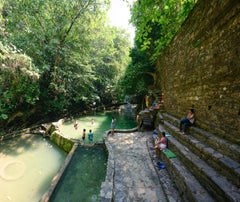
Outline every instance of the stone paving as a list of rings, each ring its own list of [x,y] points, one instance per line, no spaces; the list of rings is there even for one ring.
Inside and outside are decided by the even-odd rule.
[[[146,133],[138,132],[133,132],[129,133],[115,133],[114,136],[109,136],[105,139],[107,147],[111,150],[109,154],[113,169],[112,176],[112,196],[113,201],[122,202],[142,201],[147,202],[163,202],[167,201],[166,194],[165,194],[155,166],[153,162],[150,154],[148,148],[148,140],[151,135],[151,132]],[[106,181],[105,183],[105,190],[106,188]],[[101,201],[107,201],[106,199]],[[110,195],[108,192],[108,196]]]

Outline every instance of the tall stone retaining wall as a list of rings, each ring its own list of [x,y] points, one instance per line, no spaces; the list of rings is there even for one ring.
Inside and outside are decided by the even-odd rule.
[[[235,143],[240,144],[240,0],[199,0],[194,8],[169,46],[159,58],[157,66],[157,77],[156,86],[165,93],[165,108],[167,112],[179,118],[185,116],[189,108],[193,107],[196,111],[197,120],[196,124],[204,129],[216,134]]]

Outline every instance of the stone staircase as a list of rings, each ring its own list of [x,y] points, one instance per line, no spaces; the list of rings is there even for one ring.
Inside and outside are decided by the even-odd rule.
[[[168,158],[161,152],[161,159],[167,163],[167,169],[171,177],[179,191],[184,201],[202,201],[206,202],[211,201],[233,201],[235,202],[240,201],[240,146],[231,144],[231,143],[197,127],[194,126],[189,129],[187,135],[182,135],[177,131],[179,126],[180,120],[171,115],[170,115],[165,112],[158,112],[156,119],[155,124],[159,130],[170,134],[168,148],[177,155],[177,158]]]
[[[156,112],[155,111],[157,110],[151,109],[146,109],[142,111],[141,111],[138,116],[137,121],[139,126],[139,130],[153,130],[154,126],[154,121]]]

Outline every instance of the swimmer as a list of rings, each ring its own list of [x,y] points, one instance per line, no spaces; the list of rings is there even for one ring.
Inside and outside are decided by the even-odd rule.
[[[76,131],[78,128],[78,124],[76,120],[74,120],[74,127]]]

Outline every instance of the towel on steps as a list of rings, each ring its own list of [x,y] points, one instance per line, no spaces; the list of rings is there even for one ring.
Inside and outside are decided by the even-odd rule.
[[[171,150],[167,149],[166,150],[162,152],[169,158],[175,158],[176,157],[175,152],[174,154]]]

